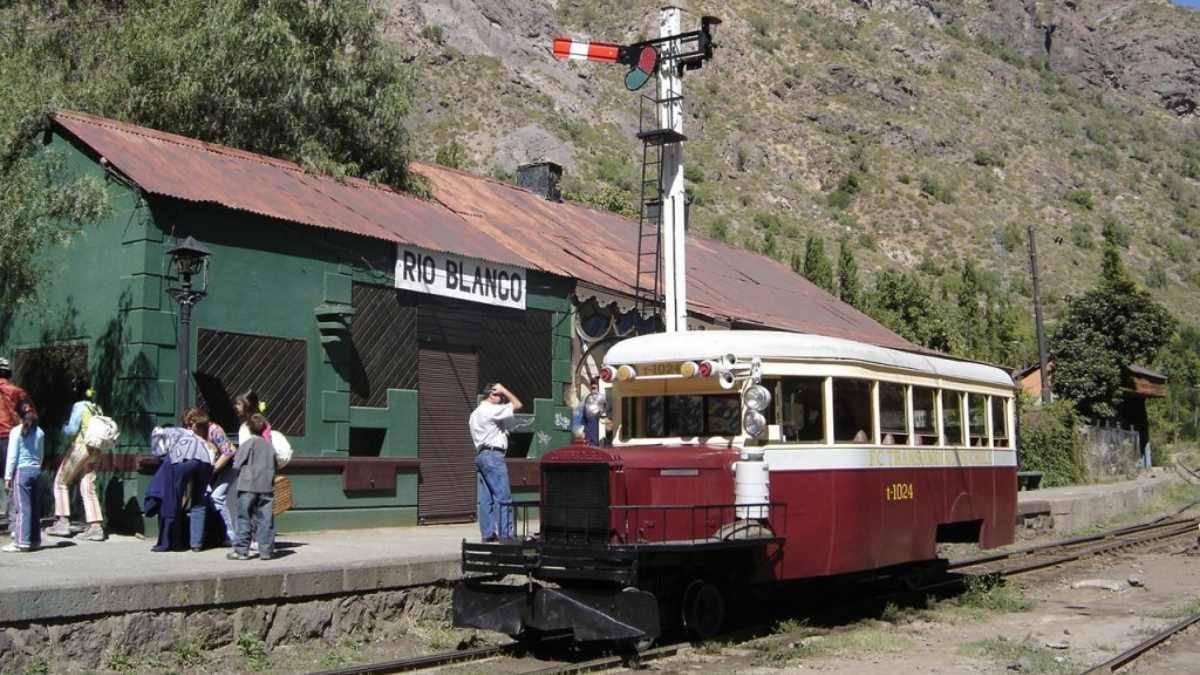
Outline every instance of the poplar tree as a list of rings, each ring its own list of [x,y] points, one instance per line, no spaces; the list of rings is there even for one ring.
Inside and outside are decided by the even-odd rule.
[[[980,338],[981,316],[979,301],[980,285],[978,275],[971,260],[967,258],[963,265],[957,297],[957,304],[959,312],[960,330],[966,355],[976,359],[984,356],[981,352]]]
[[[861,292],[857,264],[848,237],[843,237],[840,242],[838,273],[838,298],[854,307],[859,307]]]
[[[803,274],[809,281],[831,293],[836,293],[832,265],[824,250],[824,243],[822,238],[815,234],[809,236],[806,242]]]

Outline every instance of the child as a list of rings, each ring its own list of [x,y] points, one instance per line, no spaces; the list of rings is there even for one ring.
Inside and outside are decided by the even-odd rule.
[[[233,550],[225,557],[235,560],[248,560],[251,530],[255,528],[260,560],[270,560],[274,554],[273,484],[275,473],[275,451],[267,434],[267,421],[261,414],[252,413],[246,421],[251,437],[237,448],[233,462],[238,474],[236,482],[238,515],[235,522],[237,538]]]
[[[9,439],[5,472],[5,487],[10,492],[12,501],[9,511],[13,542],[0,549],[5,552],[28,552],[40,548],[40,522],[37,509],[39,501],[38,486],[44,447],[44,433],[38,426],[38,415],[30,403],[21,403],[17,410],[22,422],[12,429]]]

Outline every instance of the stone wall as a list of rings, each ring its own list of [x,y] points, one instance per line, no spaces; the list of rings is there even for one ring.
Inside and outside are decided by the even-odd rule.
[[[244,640],[260,641],[267,651],[284,644],[299,644],[320,640],[329,643],[350,635],[375,639],[392,637],[405,632],[408,620],[448,619],[451,584],[441,583],[395,590],[233,606],[201,607],[171,611],[151,611],[78,618],[73,620],[0,625],[0,673],[39,672],[44,664],[53,672],[104,669],[113,654],[134,660],[164,656],[184,641],[214,650]]]
[[[1081,428],[1086,442],[1085,447],[1084,463],[1090,480],[1095,481],[1119,480],[1136,477],[1141,462],[1140,435],[1137,431],[1108,426],[1087,425]]]

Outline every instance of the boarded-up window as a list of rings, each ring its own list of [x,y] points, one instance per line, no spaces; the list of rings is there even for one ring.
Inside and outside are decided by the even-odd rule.
[[[354,360],[351,378],[351,405],[367,407],[386,407],[386,389],[417,389],[417,307],[412,295],[392,288],[355,283],[352,290],[352,301],[356,312],[350,327],[354,349]]]
[[[273,428],[287,435],[305,435],[306,408],[306,342],[301,340],[251,335],[203,329],[198,330],[196,373],[197,402],[207,408],[211,417],[230,434],[236,434],[239,424],[232,404],[236,396],[249,389],[255,390],[268,405],[267,416]]]

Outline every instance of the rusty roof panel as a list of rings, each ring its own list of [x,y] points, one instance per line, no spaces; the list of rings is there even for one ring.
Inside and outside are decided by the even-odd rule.
[[[59,125],[103,157],[147,192],[198,202],[214,203],[279,219],[535,269],[578,280],[627,296],[634,292],[638,223],[620,216],[574,204],[549,202],[522,188],[437,165],[414,163],[411,169],[429,179],[434,200],[429,202],[357,179],[343,180],[307,174],[296,164],[77,112],[60,112],[56,118]],[[901,349],[925,352],[859,311],[843,303],[770,257],[692,235],[687,247],[688,308],[707,316],[796,331],[840,337]]]

